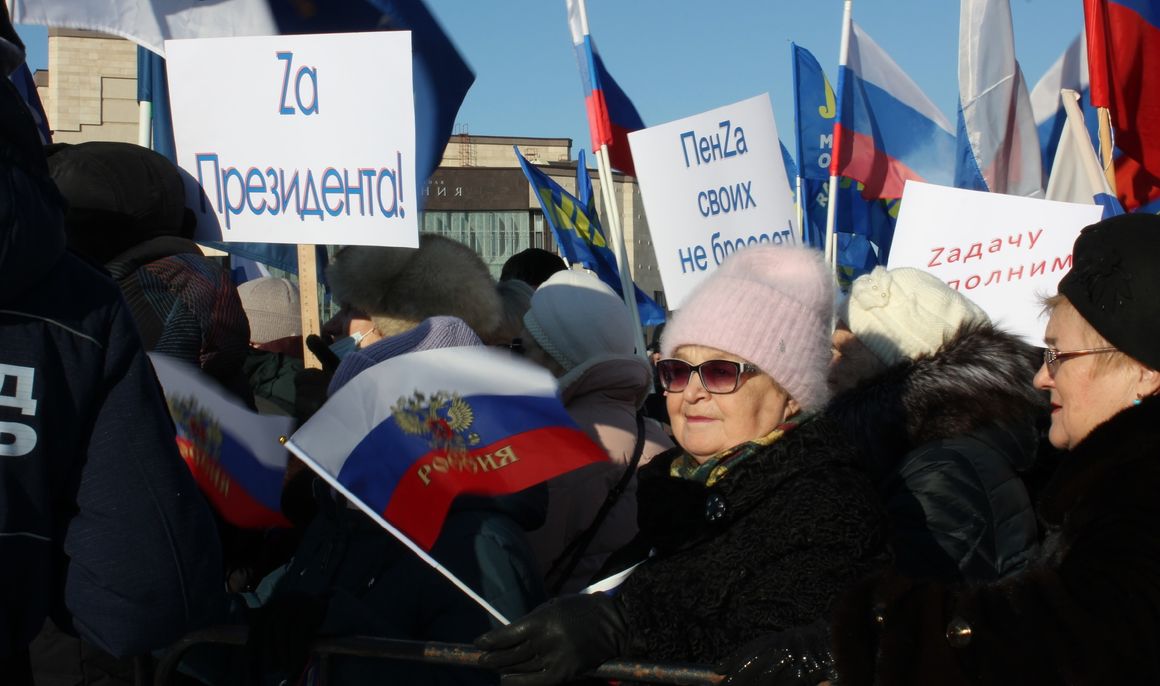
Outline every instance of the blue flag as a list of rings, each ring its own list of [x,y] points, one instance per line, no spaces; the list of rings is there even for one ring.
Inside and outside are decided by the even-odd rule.
[[[841,233],[836,233],[839,266],[837,275],[839,285],[842,290],[848,290],[853,281],[860,276],[869,272],[879,265],[879,260],[873,245],[863,236],[855,234]]]
[[[794,181],[798,174],[797,166],[793,158],[784,144],[779,139],[779,145],[782,156],[783,166],[784,164],[787,179],[792,192],[795,186]]]
[[[835,92],[817,60],[809,51],[795,44],[791,44],[794,81],[795,85],[794,94],[797,128],[796,133],[797,159],[799,166],[799,172],[803,179],[826,180],[830,175],[829,170],[833,146],[833,131],[837,113]]]
[[[619,269],[614,255],[608,244],[596,213],[591,183],[585,164],[583,150],[579,154],[577,171],[578,197],[573,196],[548,176],[525,159],[517,147],[513,146],[525,174],[536,193],[545,217],[567,262],[580,264],[592,271],[607,285],[623,297]],[[653,326],[665,322],[664,309],[634,285],[636,302],[642,326]]]

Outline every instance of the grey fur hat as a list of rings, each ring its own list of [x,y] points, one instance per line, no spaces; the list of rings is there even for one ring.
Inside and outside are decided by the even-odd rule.
[[[482,337],[490,334],[500,323],[502,306],[492,277],[486,265],[475,252],[463,244],[443,236],[423,234],[418,249],[386,247],[348,246],[337,253],[327,269],[326,276],[335,300],[369,314],[381,334],[388,337],[411,329],[430,316],[448,315],[460,318]]]

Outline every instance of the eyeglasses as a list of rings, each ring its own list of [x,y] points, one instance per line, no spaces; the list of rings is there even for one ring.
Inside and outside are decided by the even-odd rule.
[[[1062,352],[1053,348],[1049,347],[1044,350],[1043,359],[1043,363],[1047,368],[1050,375],[1054,376],[1057,371],[1060,364],[1065,361],[1074,357],[1078,357],[1093,354],[1118,352],[1118,349],[1114,347],[1105,347]]]
[[[760,371],[757,367],[751,364],[719,359],[705,361],[698,365],[692,365],[682,360],[670,358],[659,360],[656,364],[660,384],[665,391],[678,392],[685,390],[693,373],[697,373],[705,390],[713,394],[727,394],[737,391],[742,373],[756,373]]]

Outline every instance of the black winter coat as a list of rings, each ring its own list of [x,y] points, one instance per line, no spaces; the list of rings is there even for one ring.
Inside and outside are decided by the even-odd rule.
[[[833,400],[827,412],[850,433],[886,507],[891,526],[891,542],[898,571],[907,576],[945,581],[993,581],[1024,567],[1035,551],[1038,534],[1033,505],[1019,474],[1034,463],[1038,438],[1034,421],[1046,408],[1043,396],[1033,388],[1032,379],[1040,359],[1032,347],[988,324],[965,326],[931,354],[903,362]]]
[[[618,596],[632,639],[626,656],[711,664],[756,636],[811,622],[827,612],[838,593],[885,563],[885,519],[872,485],[857,463],[851,447],[830,420],[817,418],[802,424],[756,455],[742,461],[713,486],[669,476],[670,465],[681,452],[678,448],[659,455],[639,471],[638,516],[641,532],[631,546],[656,552],[621,585]]]
[[[368,635],[410,640],[468,643],[497,624],[484,610],[362,512],[347,508],[341,498],[338,503],[324,502],[274,592],[274,597],[301,594],[328,597],[327,608],[319,632],[323,635]],[[433,557],[509,619],[520,618],[546,598],[525,533],[543,524],[548,489],[538,486],[514,494],[493,498],[467,495],[457,498],[430,553]],[[344,657],[332,659],[331,681],[341,684],[494,684],[498,675],[480,670],[432,666],[414,662]]]
[[[1048,533],[1041,552],[1028,569],[1000,582],[953,591],[936,584],[917,584],[889,577],[860,589],[843,604],[835,627],[836,649],[843,684],[1151,684],[1160,682],[1160,497],[1160,398],[1126,409],[1096,429],[1067,455],[1039,502],[1039,515]]]
[[[93,644],[115,655],[141,654],[165,646],[187,631],[214,620],[215,611],[224,610],[219,545],[210,511],[177,451],[171,419],[121,293],[110,279],[64,251],[62,202],[50,180],[35,130],[22,101],[6,79],[0,79],[0,296],[0,561],[0,665],[18,657],[49,615],[62,627],[72,627]],[[0,682],[14,680],[10,671],[0,666]]]

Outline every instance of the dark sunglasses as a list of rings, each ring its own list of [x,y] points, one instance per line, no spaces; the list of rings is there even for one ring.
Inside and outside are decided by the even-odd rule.
[[[757,367],[751,364],[719,359],[705,361],[698,365],[692,365],[682,360],[669,358],[660,360],[656,364],[659,381],[663,389],[670,392],[681,392],[688,386],[693,372],[697,373],[705,390],[713,394],[728,394],[736,391],[740,384],[742,373],[756,373],[760,371]]]

